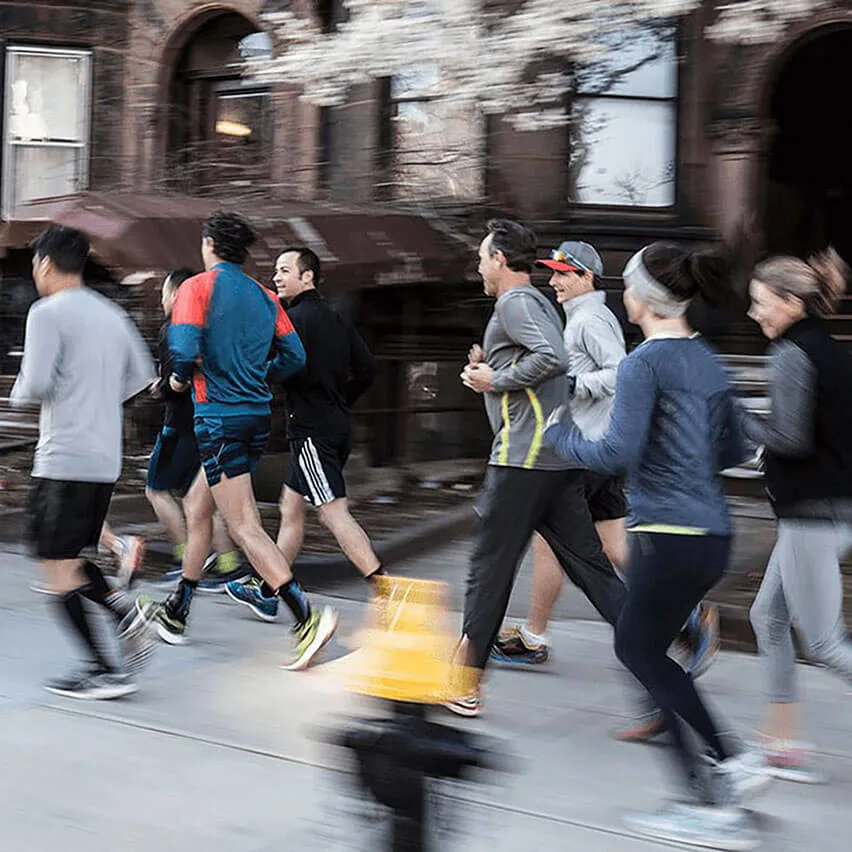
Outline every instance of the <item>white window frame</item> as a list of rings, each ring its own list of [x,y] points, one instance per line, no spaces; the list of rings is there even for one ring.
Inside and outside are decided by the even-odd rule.
[[[74,149],[78,151],[77,163],[78,185],[75,190],[81,191],[88,187],[89,177],[89,160],[92,101],[92,51],[87,49],[58,48],[32,45],[6,45],[3,121],[2,209],[4,218],[12,218],[19,203],[15,197],[15,161],[14,152],[17,147],[38,147],[56,149]],[[12,94],[11,89],[15,60],[21,56],[51,56],[83,59],[86,64],[83,82],[78,91],[80,113],[83,117],[79,141],[47,140],[16,140],[11,138],[10,115]]]

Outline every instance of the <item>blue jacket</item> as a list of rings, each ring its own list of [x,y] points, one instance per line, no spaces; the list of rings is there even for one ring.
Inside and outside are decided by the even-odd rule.
[[[275,295],[244,273],[237,264],[220,263],[210,270],[187,280],[181,285],[173,311],[169,339],[174,374],[183,382],[192,378],[196,416],[225,416],[245,414],[269,414],[272,395],[267,382],[284,380],[303,368],[306,360],[304,347]]]
[[[660,524],[698,529],[714,534],[729,534],[732,527],[720,471],[741,463],[747,454],[734,407],[733,391],[724,369],[709,346],[699,338],[659,338],[649,338],[621,363],[617,377],[613,412],[607,432],[600,441],[585,440],[577,428],[558,424],[547,429],[546,437],[559,455],[598,472],[613,474],[627,473],[628,526]]]

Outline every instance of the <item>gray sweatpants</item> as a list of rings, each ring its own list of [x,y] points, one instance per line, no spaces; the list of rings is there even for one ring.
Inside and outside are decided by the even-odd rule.
[[[769,676],[769,700],[778,703],[795,702],[795,652],[791,627],[796,626],[809,658],[833,670],[852,684],[852,640],[847,636],[842,613],[842,583],[839,560],[852,545],[852,526],[829,521],[781,519],[778,528],[778,535],[762,584],[751,609],[750,616],[760,652]]]

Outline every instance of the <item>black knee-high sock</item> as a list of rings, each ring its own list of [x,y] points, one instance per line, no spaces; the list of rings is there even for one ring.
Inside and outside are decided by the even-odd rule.
[[[384,569],[381,564],[376,570],[369,574],[364,576],[364,579],[368,584],[375,585],[375,580],[379,577],[386,576]]]
[[[88,582],[87,586],[80,590],[83,596],[107,610],[118,625],[132,609],[132,603],[123,593],[111,589],[99,566],[88,560],[83,563],[82,568]]]
[[[112,668],[95,639],[80,589],[61,595],[59,601],[60,607],[75,631],[82,641],[93,663],[106,670],[111,670]]]
[[[303,625],[310,618],[312,610],[309,602],[303,590],[295,579],[291,579],[290,581],[280,587],[277,592],[278,597],[286,604],[293,614],[296,621],[299,626]]]

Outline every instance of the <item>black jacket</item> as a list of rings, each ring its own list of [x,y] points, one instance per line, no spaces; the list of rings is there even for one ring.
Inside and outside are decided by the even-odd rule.
[[[288,414],[288,438],[297,439],[309,437],[342,436],[349,433],[349,408],[367,389],[373,381],[376,370],[374,358],[355,328],[329,305],[316,290],[309,290],[292,299],[286,310],[305,348],[307,359],[305,368],[285,382]]]
[[[159,376],[155,386],[156,395],[165,401],[164,426],[175,430],[178,434],[185,435],[194,433],[194,408],[191,391],[176,393],[171,389],[169,380],[173,371],[172,358],[169,347],[168,334],[170,323],[167,319],[161,326],[158,341]]]
[[[832,339],[824,321],[814,318],[807,318],[791,326],[782,337],[803,351],[813,366],[815,375],[812,434],[812,450],[805,455],[794,457],[767,449],[765,456],[765,479],[767,490],[777,514],[781,517],[798,517],[796,506],[808,501],[852,499],[852,355],[839,343]]]

